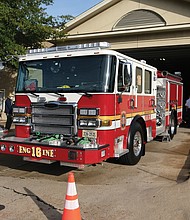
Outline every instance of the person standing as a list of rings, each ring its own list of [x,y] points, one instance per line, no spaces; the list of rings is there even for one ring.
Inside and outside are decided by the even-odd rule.
[[[187,121],[187,127],[190,128],[190,94],[189,97],[186,101],[185,105],[186,107]]]
[[[10,129],[12,122],[13,105],[12,98],[11,100],[10,96],[8,96],[5,102],[5,111],[7,118],[7,119],[5,127],[6,129],[10,130]]]

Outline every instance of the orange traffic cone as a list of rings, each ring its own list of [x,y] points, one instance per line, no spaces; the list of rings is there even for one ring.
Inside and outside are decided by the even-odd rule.
[[[67,191],[65,202],[65,206],[62,217],[62,220],[82,220],[81,216],[80,211],[78,200],[78,196],[77,194],[75,182],[74,175],[71,171],[68,176],[68,180]]]

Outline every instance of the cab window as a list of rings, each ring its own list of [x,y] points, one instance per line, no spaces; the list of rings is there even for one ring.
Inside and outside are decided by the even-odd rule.
[[[138,67],[136,67],[136,83],[137,93],[142,93],[142,69]]]
[[[151,94],[152,85],[151,81],[152,82],[151,80],[152,76],[152,72],[147,70],[145,70],[145,79],[144,83],[145,93],[147,94]]]
[[[126,63],[122,62],[119,62],[118,77],[118,91],[123,92],[123,91],[128,92],[130,92],[131,80],[132,82],[131,74],[132,76],[131,69],[131,64],[127,62]]]

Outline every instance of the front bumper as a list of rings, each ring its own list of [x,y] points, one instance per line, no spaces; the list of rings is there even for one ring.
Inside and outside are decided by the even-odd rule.
[[[109,158],[110,156],[110,149],[109,145],[103,145],[96,148],[86,148],[84,149],[78,146],[73,145],[71,146],[57,146],[49,145],[41,143],[33,143],[28,140],[23,138],[10,137],[8,138],[0,140],[0,153],[4,154],[15,155],[24,157],[25,160],[29,161],[45,163],[49,163],[59,161],[60,165],[64,165],[73,167],[77,167],[81,168],[85,166],[85,165],[89,165],[99,163]]]

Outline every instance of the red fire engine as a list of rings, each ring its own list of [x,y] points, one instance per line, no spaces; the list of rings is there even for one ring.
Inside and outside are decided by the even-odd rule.
[[[24,160],[37,162],[48,163],[59,161],[61,165],[81,168],[87,165],[99,163],[110,158],[116,158],[123,164],[135,165],[145,153],[145,144],[158,136],[166,137],[172,139],[176,133],[177,127],[182,120],[182,105],[183,85],[179,76],[171,74],[165,71],[159,72],[156,68],[146,64],[146,62],[137,60],[107,48],[109,44],[105,42],[74,45],[30,50],[27,55],[19,57],[19,65],[15,96],[15,105],[13,110],[15,127],[15,136],[6,135],[0,139],[0,153],[22,156]]]

